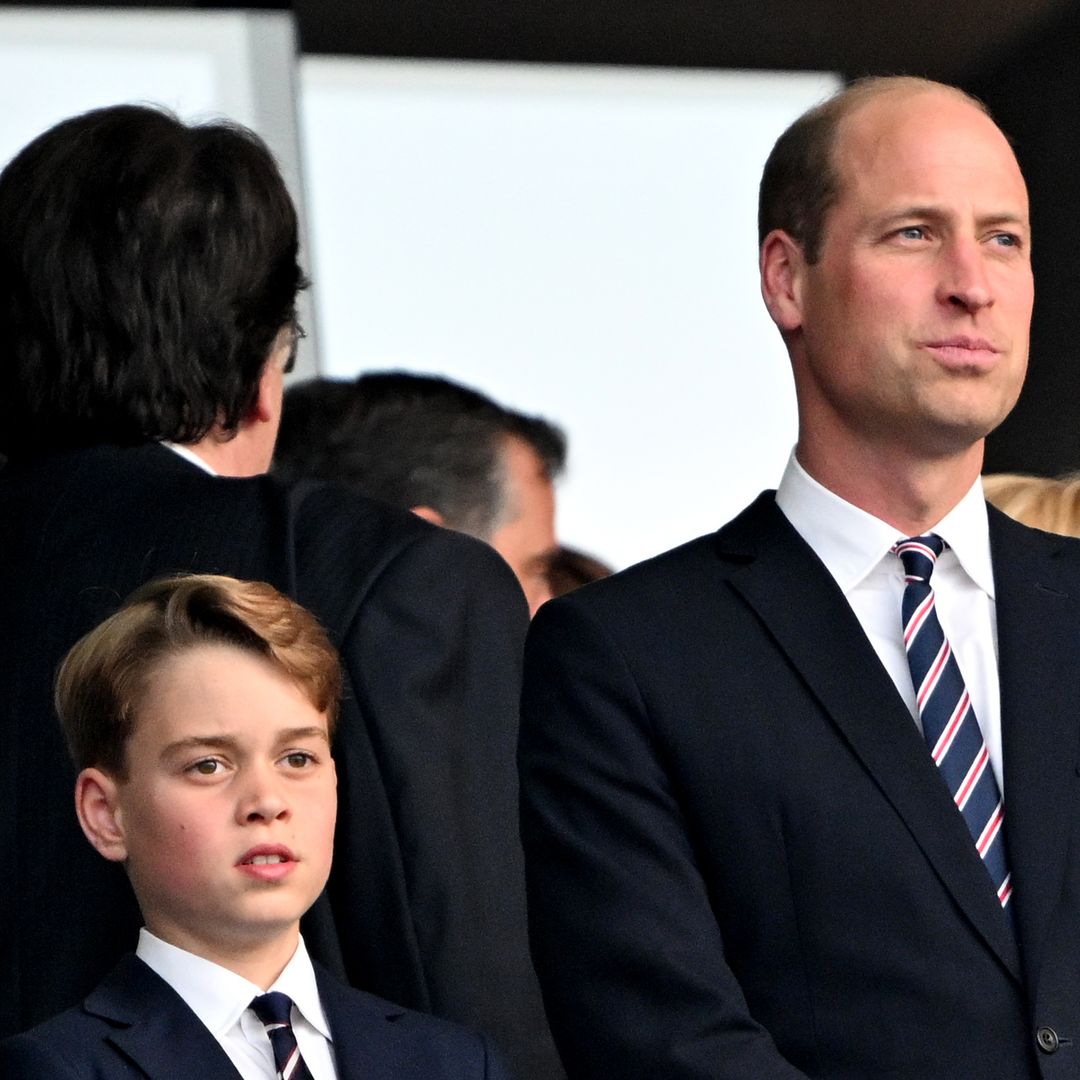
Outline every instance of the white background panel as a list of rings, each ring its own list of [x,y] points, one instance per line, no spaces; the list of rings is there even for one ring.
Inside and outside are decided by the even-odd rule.
[[[795,437],[795,414],[786,354],[759,298],[756,268],[756,192],[762,164],[776,136],[795,116],[839,85],[835,76],[687,72],[311,58],[301,61],[301,112],[323,371],[336,376],[393,367],[447,374],[516,407],[558,420],[571,436],[570,473],[559,488],[561,538],[622,566],[720,525],[763,487],[775,485]]]

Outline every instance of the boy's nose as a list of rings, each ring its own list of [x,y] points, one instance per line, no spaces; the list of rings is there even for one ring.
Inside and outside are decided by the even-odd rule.
[[[280,790],[280,781],[275,783],[274,778],[260,776],[252,778],[245,792],[238,801],[237,808],[238,821],[245,822],[269,821],[288,817],[289,807]]]

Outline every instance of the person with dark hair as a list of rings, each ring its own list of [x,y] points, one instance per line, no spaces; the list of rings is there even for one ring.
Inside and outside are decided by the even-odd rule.
[[[492,545],[515,571],[533,613],[551,594],[547,566],[556,549],[554,482],[566,466],[565,435],[547,420],[505,408],[483,394],[442,377],[401,372],[364,373],[352,381],[316,379],[290,387],[274,460],[274,471],[291,481],[306,476],[341,482],[370,497],[413,511],[434,523],[465,532]]]
[[[557,1043],[573,1080],[960,1080],[1062,1080],[1080,1077],[1080,838],[1078,699],[1080,695],[1080,542],[1027,529],[986,505],[980,481],[985,437],[1014,406],[1026,371],[1033,293],[1027,189],[1008,141],[981,106],[957,89],[917,78],[881,78],[859,83],[797,120],[778,141],[762,177],[760,271],[763,298],[790,354],[798,406],[798,439],[781,481],[720,530],[543,606],[528,634],[520,758],[531,941]]]
[[[7,166],[0,192],[0,314],[7,329],[4,364],[0,368],[0,451],[10,459],[104,443],[128,446],[161,441],[202,446],[202,453],[227,456],[230,438],[253,413],[274,403],[259,400],[263,375],[273,375],[271,390],[279,386],[295,336],[295,297],[305,281],[297,261],[297,215],[268,150],[252,132],[225,122],[188,128],[166,113],[137,106],[118,106],[66,120],[41,136]],[[217,441],[203,442],[214,429]]]
[[[53,716],[50,687],[56,663],[75,640],[142,582],[167,573],[210,572],[266,581],[315,612],[343,656],[345,716],[334,745],[341,781],[334,864],[325,893],[304,918],[311,953],[360,989],[491,1032],[521,1078],[547,1079],[558,1072],[527,950],[514,764],[521,644],[528,617],[514,578],[487,546],[327,484],[287,484],[267,475],[296,341],[295,300],[305,281],[298,263],[297,216],[272,156],[255,134],[225,122],[187,125],[163,110],[118,105],[71,118],[37,137],[0,172],[0,452],[9,460],[0,473],[0,606],[7,629],[0,653],[0,842],[9,859],[9,888],[0,891],[0,1033],[15,1032],[79,1000],[132,944],[140,921],[130,888],[120,869],[89,857],[69,807],[73,775]]]

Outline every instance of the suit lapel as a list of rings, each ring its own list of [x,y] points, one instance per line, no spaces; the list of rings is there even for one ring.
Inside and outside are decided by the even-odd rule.
[[[1080,580],[1075,541],[1037,534],[991,510],[991,535],[997,612],[1006,816],[1005,830],[1014,882],[1016,911],[1028,972],[1038,971],[1038,958],[1063,882],[1073,822],[1080,729],[1080,664],[1076,661],[1080,639]]]
[[[405,1010],[365,993],[349,988],[328,974],[326,970],[316,964],[315,968],[318,981],[320,997],[330,1028],[338,1080],[414,1080],[406,1062],[396,1060],[400,1057],[399,1041],[393,1038],[393,1027],[388,1021],[403,1014]]]
[[[170,986],[135,956],[124,959],[101,986],[86,999],[83,1009],[110,1022],[115,1028],[105,1038],[152,1080],[189,1080],[193,1075],[202,1080],[239,1080],[239,1074],[215,1038]]]
[[[718,535],[724,556],[746,563],[728,579],[756,613],[901,819],[968,920],[1015,978],[1021,978],[1018,950],[963,820],[958,813],[907,710],[845,598],[820,560],[796,533],[768,493]]]

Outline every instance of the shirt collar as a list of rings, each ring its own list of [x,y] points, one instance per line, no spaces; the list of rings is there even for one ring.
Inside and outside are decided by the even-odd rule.
[[[172,987],[192,1010],[208,1030],[218,1038],[236,1024],[253,999],[264,992],[259,986],[224,967],[165,942],[143,927],[140,932],[136,955]],[[270,990],[287,994],[301,1014],[321,1035],[330,1040],[330,1031],[320,999],[314,968],[301,936],[294,954]]]
[[[188,446],[167,441],[162,441],[161,444],[185,460],[198,467],[203,471],[212,476],[219,475],[208,463]]]
[[[301,1015],[325,1038],[332,1041],[329,1026],[322,1006],[314,969],[302,937],[300,937],[296,951],[290,961],[270,989],[272,991],[280,991],[290,997]]]
[[[859,585],[877,566],[901,536],[894,527],[843,499],[819,483],[802,468],[792,452],[777,492],[777,504],[793,526],[823,562],[845,594]],[[960,564],[975,583],[993,599],[994,591],[986,506],[979,477],[962,498],[932,530],[943,538],[953,550]]]

